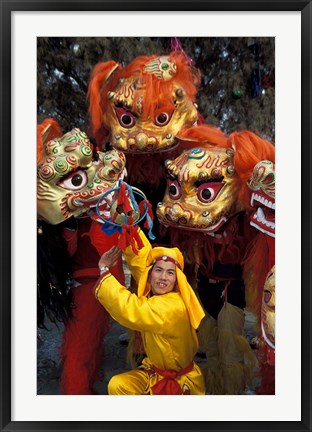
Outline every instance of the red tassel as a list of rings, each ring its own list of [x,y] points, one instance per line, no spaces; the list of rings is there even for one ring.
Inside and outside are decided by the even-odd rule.
[[[152,209],[152,205],[148,202],[147,201],[148,207],[148,214],[153,222],[154,218],[154,217]]]
[[[124,196],[126,187],[124,183],[121,183],[119,190],[119,192],[117,200],[117,206],[120,205],[122,205],[124,200]]]
[[[137,255],[138,252],[136,248],[134,238],[132,234],[132,226],[126,226],[128,227],[127,234],[127,242],[128,246],[131,245],[133,252]]]
[[[121,234],[120,235],[118,241],[118,246],[121,250],[125,250],[127,246],[127,241],[126,236],[127,234],[126,225],[123,225]]]
[[[146,206],[148,210],[147,213],[150,217],[153,222],[153,220],[154,218],[151,204],[146,200],[144,200],[140,202],[139,205],[140,214],[144,214],[146,210]],[[144,228],[148,229],[150,228],[149,223],[147,218],[146,217],[144,224]]]
[[[146,200],[142,200],[144,201],[141,201],[138,205],[139,210],[141,215],[143,215],[143,214],[145,210],[144,203],[146,203]]]
[[[128,237],[129,235],[129,241],[131,245],[133,251],[137,256],[138,252],[138,251],[136,247],[136,241],[134,240],[138,240],[136,238],[137,231],[135,227],[131,226],[129,226],[129,232]]]
[[[131,239],[135,240],[135,241],[137,245],[139,250],[142,249],[142,248],[144,245],[138,232],[138,227],[131,226],[130,228],[131,238]],[[136,254],[137,253],[137,249],[136,248],[136,253],[133,248],[133,250]]]
[[[120,235],[118,241],[118,246],[121,250],[125,250],[130,244],[131,246],[133,251],[136,255],[138,253],[138,249],[141,249],[144,245],[138,232],[138,227],[136,227],[132,225],[123,225],[121,234]]]
[[[127,224],[122,225],[122,230],[119,236],[118,241],[118,246],[121,250],[125,250],[131,244],[132,249],[135,254],[138,254],[138,249],[141,249],[144,245],[138,233],[138,227],[133,226],[133,216],[129,215],[127,220]],[[131,196],[127,187],[125,183],[121,183],[117,200],[117,207],[121,208],[124,213],[127,214],[133,212],[133,207],[131,201]],[[152,219],[153,217],[151,206],[145,199],[139,205],[139,210],[142,215],[145,211],[144,202],[148,207],[148,211]],[[118,213],[116,210],[112,218],[113,223],[116,220]],[[148,223],[148,225],[144,227],[149,228]]]
[[[133,208],[131,202],[130,195],[125,183],[121,183],[117,201],[117,207],[118,205],[122,206],[124,214],[125,213],[126,214],[129,212],[133,211]]]

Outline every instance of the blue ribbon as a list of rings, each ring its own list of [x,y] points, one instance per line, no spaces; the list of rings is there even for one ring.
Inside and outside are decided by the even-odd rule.
[[[117,232],[121,234],[122,230],[123,229],[119,226],[109,224],[104,222],[101,227],[101,229],[106,235],[110,236],[116,233]],[[110,219],[112,219],[111,217]]]

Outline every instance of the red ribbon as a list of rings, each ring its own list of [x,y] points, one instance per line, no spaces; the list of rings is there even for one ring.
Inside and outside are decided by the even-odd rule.
[[[119,213],[123,212],[126,215],[132,213],[133,209],[132,205],[131,200],[130,194],[125,183],[121,183],[119,192],[117,200],[117,205],[116,210],[113,216],[112,215],[112,220],[114,223]],[[128,218],[129,223],[133,223],[133,217],[129,215]]]
[[[129,225],[124,224],[122,227],[122,231],[119,237],[117,246],[122,250],[125,250],[130,244],[132,248],[132,249],[135,254],[139,253],[138,252],[136,245],[136,243],[139,250],[144,246],[144,245],[138,232],[138,228],[137,226]]]
[[[183,394],[182,390],[180,386],[176,380],[178,377],[186,374],[192,370],[194,365],[192,361],[187,367],[178,371],[168,370],[164,370],[158,369],[154,365],[152,369],[159,375],[165,377],[158,381],[155,385],[151,387],[152,393],[154,395],[181,395]]]
[[[133,216],[131,215],[133,211],[131,200],[131,196],[127,187],[125,183],[121,183],[117,200],[117,206],[116,211],[112,217],[112,221],[115,222],[118,214],[121,210],[127,217],[127,224],[123,224],[121,233],[119,237],[117,246],[122,250],[125,250],[131,244],[132,249],[135,254],[138,254],[138,249],[141,249],[144,245],[138,233],[138,227],[133,226]],[[148,201],[144,200],[139,204],[140,213],[143,213],[144,209],[143,204],[146,203],[148,210],[148,215],[153,219],[152,207]],[[149,228],[148,224],[149,223],[145,222],[144,227]]]
[[[153,220],[153,213],[151,204],[146,200],[142,200],[139,204],[139,206],[140,214],[144,214],[147,206],[147,210],[148,209],[147,213],[151,219],[152,222]],[[149,229],[150,229],[149,223],[147,217],[144,223],[144,228]],[[145,203],[146,206],[144,206]]]
[[[130,195],[125,183],[121,183],[120,186],[120,188],[117,200],[117,207],[122,205],[123,211],[126,214],[133,211],[133,208],[131,204],[131,200]]]

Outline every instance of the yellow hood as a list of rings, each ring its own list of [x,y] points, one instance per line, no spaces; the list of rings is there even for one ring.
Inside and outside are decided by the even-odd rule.
[[[155,263],[157,258],[162,257],[169,257],[175,261],[176,267],[177,283],[178,291],[180,292],[187,309],[192,327],[197,329],[201,321],[205,314],[203,309],[199,301],[192,288],[189,284],[183,271],[184,267],[184,259],[182,254],[178,248],[153,247],[150,252],[147,259],[146,268],[141,275],[138,285],[138,297],[146,296],[150,293],[151,287],[150,283],[148,281],[149,272]]]

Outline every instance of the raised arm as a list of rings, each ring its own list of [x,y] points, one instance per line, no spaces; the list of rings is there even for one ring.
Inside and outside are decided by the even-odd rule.
[[[120,284],[114,276],[108,273],[99,282],[95,291],[95,295],[98,300],[105,308],[114,319],[122,325],[133,330],[142,331],[147,331],[157,333],[162,333],[166,330],[166,326],[164,324],[164,316],[167,315],[160,312],[164,307],[161,308],[155,304],[155,299],[148,300],[146,297],[139,298],[134,294],[129,292],[125,287]],[[166,303],[164,300],[162,303]]]

